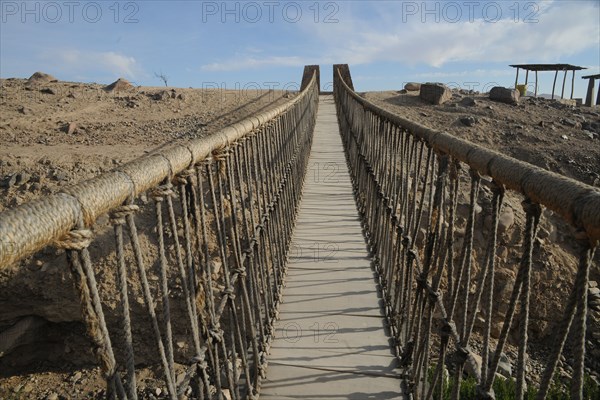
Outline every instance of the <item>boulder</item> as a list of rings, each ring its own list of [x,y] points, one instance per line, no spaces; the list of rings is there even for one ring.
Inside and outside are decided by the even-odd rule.
[[[408,82],[404,87],[405,90],[410,91],[418,91],[421,89],[421,85],[420,83],[412,82]]]
[[[162,90],[162,91],[152,94],[151,97],[153,100],[162,101],[166,100],[171,98],[171,93],[165,90]]]
[[[452,92],[450,88],[445,85],[441,83],[426,83],[421,85],[420,92],[420,98],[427,102],[435,105],[439,105],[444,103],[452,98]]]
[[[477,105],[477,103],[475,99],[471,97],[465,97],[458,103],[462,106],[467,107],[472,107]]]
[[[30,181],[31,177],[32,176],[28,173],[24,171],[18,174],[17,175],[16,184],[19,185],[25,184],[26,183]]]
[[[514,104],[518,103],[520,95],[518,90],[514,89],[510,89],[503,87],[498,86],[492,88],[489,94],[489,98],[492,100],[509,104]]]
[[[71,122],[67,124],[65,124],[64,129],[64,130],[67,134],[71,135],[76,133],[78,129],[78,126],[76,122]]]
[[[30,108],[23,106],[19,108],[19,112],[24,115],[29,115],[33,114],[33,112]]]
[[[508,231],[513,225],[515,221],[515,217],[513,209],[509,207],[507,207],[500,215],[498,221],[498,229],[500,233],[503,233]]]
[[[508,356],[503,352],[500,355],[500,360],[499,360],[497,372],[506,378],[510,379],[512,375],[512,367],[511,362]]]
[[[36,85],[48,83],[57,81],[57,79],[51,75],[41,72],[36,72],[27,80],[27,85]]]
[[[3,181],[1,186],[5,188],[10,188],[16,185],[17,183],[18,174],[13,174],[8,176],[3,180]]]
[[[481,356],[473,352],[469,352],[464,367],[465,372],[470,376],[476,378],[476,379],[480,378],[481,374],[482,358]]]
[[[478,119],[472,116],[466,116],[460,118],[460,122],[464,125],[470,127],[474,126],[478,121]]]
[[[105,87],[104,90],[108,92],[113,92],[128,91],[133,89],[134,87],[132,84],[125,79],[121,78],[118,79],[118,80]]]

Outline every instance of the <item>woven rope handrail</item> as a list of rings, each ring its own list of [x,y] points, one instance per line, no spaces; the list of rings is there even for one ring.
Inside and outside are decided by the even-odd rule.
[[[586,233],[592,245],[600,243],[600,189],[585,184],[575,180],[516,159],[459,138],[445,132],[429,128],[399,116],[372,103],[359,95],[348,86],[337,68],[336,73],[346,92],[362,105],[365,109],[375,113],[387,120],[403,127],[432,146],[434,150],[449,155],[467,164],[481,174],[489,176],[508,188],[519,192],[537,203],[541,204],[559,214],[575,227],[583,229]]]
[[[406,392],[416,399],[438,398],[449,388],[452,400],[461,398],[461,384],[464,370],[477,381],[477,398],[492,399],[500,360],[510,340],[518,347],[515,373],[504,371],[505,376],[515,377],[514,398],[522,400],[529,389],[537,390],[536,399],[546,399],[561,355],[573,366],[568,381],[570,398],[583,399],[585,369],[590,360],[586,358],[587,300],[589,278],[599,227],[600,197],[597,189],[478,146],[445,133],[426,128],[384,110],[361,98],[343,79],[350,76],[347,65],[341,65],[334,77],[334,92],[341,132],[363,228],[384,302],[386,315],[400,364],[406,368]],[[526,371],[531,321],[536,317],[532,295],[536,290],[534,277],[544,256],[536,247],[545,243],[537,241],[542,211],[541,204],[549,208],[577,227],[576,235],[570,235],[579,259],[576,275],[560,321],[554,329],[552,346],[542,380],[537,389]],[[525,197],[522,206],[527,220],[520,230],[521,241],[519,263],[496,256],[499,244],[506,244],[506,238],[502,238],[499,223],[506,188]],[[495,288],[495,281],[506,282],[496,271],[496,263],[500,266],[518,269],[509,299]],[[478,350],[474,336],[475,328],[483,337],[482,349]],[[491,326],[501,321],[501,330],[493,335]],[[483,187],[482,175],[489,175],[494,179]],[[458,203],[468,211],[457,219]],[[476,328],[476,318],[483,319],[483,329]],[[481,363],[475,363],[474,355],[481,352]],[[468,188],[468,199],[460,201],[461,191],[465,196]],[[538,274],[536,279],[552,280]],[[444,369],[453,377],[444,378]],[[567,337],[574,345],[566,347]],[[481,200],[481,212],[475,210]]]
[[[264,124],[289,110],[311,92],[317,74],[313,74],[310,84],[297,96],[286,103],[245,119],[206,137],[195,139],[187,143],[170,146],[140,157],[114,170],[66,188],[55,194],[29,202],[20,206],[0,213],[0,268],[7,266],[37,251],[71,231],[82,218],[86,226],[91,226],[98,217],[123,204],[127,198],[132,198],[158,185],[167,178],[187,169],[194,164],[210,157],[213,152],[227,146],[252,132]]]

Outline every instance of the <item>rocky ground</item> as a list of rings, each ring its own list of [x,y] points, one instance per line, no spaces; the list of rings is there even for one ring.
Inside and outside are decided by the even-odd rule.
[[[175,139],[184,140],[201,137],[229,124],[284,101],[295,94],[273,91],[237,92],[233,91],[134,87],[122,81],[110,86],[55,81],[42,74],[28,81],[21,79],[0,79],[0,212],[113,168]],[[0,342],[0,398],[68,399],[73,398],[102,398],[104,387],[79,320],[79,307],[71,289],[70,277],[61,252],[49,249],[34,257],[19,271],[0,271],[0,333],[18,325],[44,338],[21,338],[28,345],[5,355]],[[492,102],[485,95],[456,91],[444,105],[425,104],[414,92],[366,92],[365,97],[385,108],[428,126],[439,129],[592,185],[600,186],[600,109],[574,106],[542,99],[523,99],[516,105]],[[551,342],[550,336],[572,284],[577,258],[572,229],[549,211],[545,210],[535,251],[536,260],[532,276],[533,298],[531,333],[533,352],[529,365],[534,376],[542,370],[544,357]],[[508,301],[515,277],[522,244],[521,234],[524,218],[519,197],[509,195],[502,213],[498,249],[497,296]],[[600,291],[595,282],[600,279],[598,253],[589,292],[591,305],[588,350],[597,364],[592,369],[600,371]],[[138,377],[143,398],[162,398],[165,392],[158,368],[140,368]],[[483,216],[478,221],[475,237],[476,273],[491,222]],[[465,176],[458,212],[457,249],[466,223],[468,193]],[[113,262],[114,253],[102,251],[103,239],[108,243],[112,238],[102,236],[91,250],[93,259],[103,258]],[[507,308],[500,301],[492,330],[496,338]],[[480,216],[489,203],[490,194],[484,187],[476,213]],[[516,361],[514,333],[507,351],[508,367]],[[108,220],[104,217],[98,224],[99,232],[111,232]],[[99,284],[105,289],[115,283],[103,274]],[[153,363],[143,346],[138,344],[143,360]],[[565,359],[561,367],[567,376],[569,371],[569,360]],[[141,221],[152,212],[151,207],[142,211]],[[139,334],[144,335],[144,327],[138,327]]]
[[[271,106],[280,104],[293,94],[280,91],[258,90],[240,91],[212,89],[208,90],[148,87],[135,87],[122,81],[112,90],[105,85],[52,81],[53,77],[39,79],[0,79],[0,210],[18,205],[23,202],[114,168],[175,139],[186,140],[201,137]]]
[[[419,99],[419,92],[401,93],[397,91],[371,92],[365,94],[366,98],[383,108],[434,129],[443,130],[452,134],[546,169],[565,175],[591,185],[600,186],[600,108],[576,106],[542,98],[524,97],[516,104],[507,104],[490,100],[487,95],[454,90],[450,100],[440,105],[429,104]]]

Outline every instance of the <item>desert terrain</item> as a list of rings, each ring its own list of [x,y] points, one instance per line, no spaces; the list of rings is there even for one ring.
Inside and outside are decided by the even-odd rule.
[[[201,137],[258,112],[283,103],[296,94],[278,91],[251,91],[247,92],[156,87],[136,87],[122,81],[113,86],[57,81],[42,74],[34,79],[1,79],[0,87],[0,212],[102,173],[166,144]],[[25,337],[19,346],[0,356],[0,397],[45,399],[102,398],[105,385],[89,351],[68,271],[60,253],[46,250],[20,266],[0,272],[0,332],[24,320],[39,337]],[[600,187],[600,109],[583,107],[545,99],[523,98],[516,106],[490,101],[488,95],[456,90],[451,100],[439,106],[424,103],[415,93],[394,91],[362,93],[365,98],[393,112],[432,128],[439,129],[593,186]],[[535,374],[541,371],[544,352],[549,344],[549,334],[560,316],[557,312],[569,291],[576,265],[576,253],[572,241],[573,230],[550,212],[544,211],[537,248],[540,262],[536,262],[532,280],[535,308],[532,312],[532,359],[529,366]],[[521,247],[520,228],[524,219],[519,197],[507,196],[503,215],[502,236],[499,242],[498,291],[508,298],[515,278]],[[142,398],[162,398],[165,392],[159,370],[152,365],[152,356],[141,356],[150,366],[140,369],[139,377]],[[488,220],[478,222],[475,243],[480,246],[484,244]],[[600,358],[600,337],[590,335],[589,349]],[[457,226],[465,226],[467,209],[459,206]],[[600,313],[593,314],[591,328],[600,333]],[[110,229],[107,219],[98,222],[101,233]],[[106,255],[100,248],[90,249],[95,257]],[[460,203],[465,204],[469,192],[462,190]],[[600,277],[596,269],[590,277],[595,283]],[[514,361],[514,346],[506,351]],[[483,190],[481,204],[490,196]],[[500,317],[492,329],[499,331]],[[110,287],[110,278],[100,283]]]

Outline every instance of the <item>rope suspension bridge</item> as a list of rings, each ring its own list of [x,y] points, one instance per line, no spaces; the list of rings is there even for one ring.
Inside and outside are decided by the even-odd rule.
[[[158,150],[105,174],[0,214],[0,268],[14,267],[48,246],[65,249],[65,259],[75,284],[86,331],[106,383],[107,399],[138,399],[139,337],[131,307],[141,301],[167,398],[228,399],[344,399],[441,398],[452,380],[451,398],[459,399],[463,369],[475,370],[478,399],[493,399],[496,373],[512,327],[517,325],[516,398],[523,399],[529,383],[526,370],[533,256],[542,207],[550,209],[576,229],[571,241],[578,250],[577,270],[537,392],[538,400],[547,396],[561,356],[568,352],[573,356],[570,398],[583,399],[588,280],[600,234],[600,192],[592,187],[420,125],[378,107],[355,93],[348,65],[334,65],[334,95],[319,93],[319,66],[306,66],[300,94],[286,103],[208,136]],[[522,230],[522,255],[499,338],[491,340],[491,324],[497,299],[494,290],[499,217],[508,192],[522,196],[526,220]],[[105,214],[110,216],[115,255],[111,270],[97,268],[89,248],[97,241],[96,223]],[[458,240],[456,218],[460,188],[469,190],[468,215],[462,240]],[[483,249],[474,249],[476,220],[488,217],[492,223]],[[478,317],[483,319],[482,350],[479,355],[471,346]],[[98,282],[108,274],[114,276],[115,288],[111,295]],[[476,213],[478,198],[484,190],[490,197],[483,212]],[[116,297],[117,309],[107,309],[106,296]],[[153,223],[140,224],[140,216],[147,211]],[[483,254],[479,269],[474,268],[476,254]],[[152,201],[145,205],[139,199],[146,192]],[[475,356],[482,358],[478,369]]]

